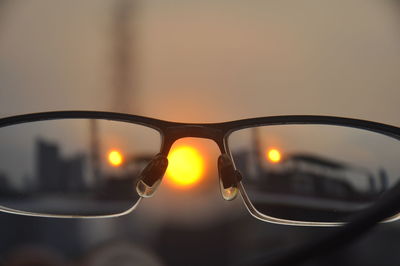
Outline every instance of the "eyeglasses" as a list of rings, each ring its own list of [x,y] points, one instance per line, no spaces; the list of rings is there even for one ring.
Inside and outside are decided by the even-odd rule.
[[[23,215],[70,218],[113,217],[129,213],[134,210],[142,198],[153,196],[168,167],[168,155],[174,142],[179,139],[189,137],[211,139],[217,144],[221,153],[218,159],[218,173],[221,192],[224,199],[232,201],[239,193],[251,215],[263,221],[289,225],[324,226],[340,225],[349,221],[352,216],[366,209],[375,203],[400,180],[400,128],[363,120],[324,116],[281,116],[245,119],[231,122],[200,124],[170,122],[127,114],[85,111],[60,111],[22,115],[0,119],[0,211]],[[391,222],[400,218],[400,214],[385,219]],[[123,147],[123,154],[113,147]]]

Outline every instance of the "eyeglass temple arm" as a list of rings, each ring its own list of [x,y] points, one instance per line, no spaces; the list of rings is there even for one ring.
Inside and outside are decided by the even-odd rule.
[[[329,234],[312,241],[308,242],[270,254],[261,257],[250,263],[247,261],[244,265],[264,265],[268,266],[277,265],[298,265],[312,258],[318,257],[326,254],[326,253],[334,251],[347,245],[372,228],[380,222],[399,213],[400,211],[400,182],[389,192],[385,195],[375,204],[366,210],[357,215],[348,223]]]

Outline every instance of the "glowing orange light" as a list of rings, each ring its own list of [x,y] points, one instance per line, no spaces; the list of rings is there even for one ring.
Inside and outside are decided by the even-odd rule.
[[[120,152],[116,150],[113,150],[109,152],[108,156],[108,160],[111,165],[116,167],[120,166],[123,162],[123,156]]]
[[[194,184],[198,182],[202,176],[204,169],[204,161],[201,155],[198,150],[190,146],[180,146],[173,149],[168,156],[169,164],[166,173],[170,181],[179,186],[186,187]]]
[[[273,163],[279,163],[281,160],[281,155],[280,151],[274,148],[267,150],[266,155],[267,159]]]

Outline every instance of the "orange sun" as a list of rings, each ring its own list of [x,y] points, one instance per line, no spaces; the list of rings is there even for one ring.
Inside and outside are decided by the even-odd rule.
[[[204,170],[204,162],[203,158],[198,150],[191,146],[185,145],[183,146],[179,146],[173,149],[168,156],[169,164],[166,173],[169,180],[174,184],[180,187],[187,187],[199,182],[203,174]]]

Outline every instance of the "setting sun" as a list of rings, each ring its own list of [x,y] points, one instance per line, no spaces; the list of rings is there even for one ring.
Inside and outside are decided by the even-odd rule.
[[[270,149],[268,149],[266,153],[266,158],[273,163],[279,163],[281,160],[281,155],[280,151],[274,148]]]
[[[120,166],[123,162],[123,156],[120,152],[116,150],[113,150],[109,152],[108,156],[108,160],[111,165],[116,167]]]
[[[202,176],[204,169],[204,161],[201,155],[198,150],[193,147],[189,146],[180,146],[172,149],[168,157],[169,163],[166,173],[169,180],[173,182],[174,184],[179,186],[186,187],[194,184],[198,182]]]

